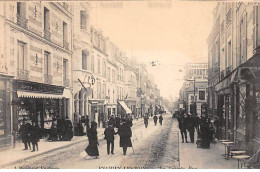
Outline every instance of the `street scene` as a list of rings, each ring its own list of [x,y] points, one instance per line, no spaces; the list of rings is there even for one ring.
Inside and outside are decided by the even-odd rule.
[[[180,1],[148,1],[32,1],[0,1],[0,8],[0,169],[260,169],[260,32],[260,2]]]

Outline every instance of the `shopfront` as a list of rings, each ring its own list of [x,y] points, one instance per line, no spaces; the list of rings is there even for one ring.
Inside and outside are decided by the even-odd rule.
[[[106,112],[106,108],[107,108],[105,104],[105,99],[89,99],[89,108],[90,120],[93,121],[97,122],[98,123],[98,127],[104,128],[106,125],[106,123],[108,119]]]
[[[3,76],[0,75],[0,148],[8,146],[12,144],[11,137],[12,133],[12,129],[11,103],[11,80],[10,82],[11,77]]]
[[[119,103],[118,108],[118,113],[119,117],[123,118],[127,116],[128,114],[132,114],[132,110],[129,108],[125,102],[126,101],[118,101],[118,105]]]
[[[41,136],[45,135],[46,130],[50,129],[52,125],[52,121],[56,119],[69,119],[69,98],[63,95],[64,91],[64,87],[44,84],[24,81],[17,80],[14,85],[16,92],[14,92],[13,96],[16,103],[13,107],[14,117],[14,121],[16,124],[14,127],[15,131],[18,131],[22,121],[24,118],[30,121],[36,121],[41,129]]]

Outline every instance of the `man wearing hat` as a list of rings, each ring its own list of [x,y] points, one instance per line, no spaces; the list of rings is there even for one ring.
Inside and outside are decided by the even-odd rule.
[[[120,147],[123,147],[123,154],[126,155],[127,149],[127,147],[132,147],[132,143],[130,138],[132,137],[132,133],[130,125],[128,124],[126,119],[122,119],[122,123],[119,128],[118,131],[118,133],[120,137]]]
[[[107,141],[107,153],[109,156],[110,152],[110,143],[111,145],[111,154],[114,154],[114,135],[116,134],[113,126],[115,124],[111,121],[109,121],[108,126],[105,130],[104,132],[105,138]]]
[[[22,150],[28,150],[28,145],[30,148],[31,150],[30,141],[30,135],[29,137],[31,125],[28,123],[27,124],[27,119],[25,118],[23,118],[22,125],[20,126],[19,133],[23,143],[24,143],[25,148]]]

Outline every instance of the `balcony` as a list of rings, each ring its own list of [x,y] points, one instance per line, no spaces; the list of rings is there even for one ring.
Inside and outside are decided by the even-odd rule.
[[[63,47],[67,50],[69,50],[69,43],[68,42],[64,40],[63,43]]]
[[[63,80],[63,84],[65,87],[69,87],[70,85],[70,80],[65,78]]]
[[[22,15],[17,15],[17,24],[25,29],[27,29],[27,25],[28,21],[26,18],[21,16]]]
[[[49,31],[45,30],[44,31],[44,38],[50,41],[51,39],[51,33]]]
[[[52,82],[53,76],[46,74],[44,76],[44,83],[48,84],[52,84]]]
[[[29,80],[29,71],[23,70],[18,70],[18,74],[17,75],[18,79],[25,80]]]

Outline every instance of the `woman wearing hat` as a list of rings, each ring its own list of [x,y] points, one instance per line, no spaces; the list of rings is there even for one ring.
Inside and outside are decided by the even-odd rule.
[[[127,147],[132,147],[132,143],[130,138],[132,137],[132,133],[130,125],[128,124],[126,119],[122,119],[122,123],[119,128],[118,131],[118,133],[120,137],[120,147],[123,147],[123,154],[126,155]]]
[[[99,142],[98,144],[97,129],[97,123],[93,121],[91,123],[91,127],[87,133],[88,138],[89,142],[89,144],[85,150],[88,155],[95,158],[96,159],[98,159],[99,153],[98,148]]]

